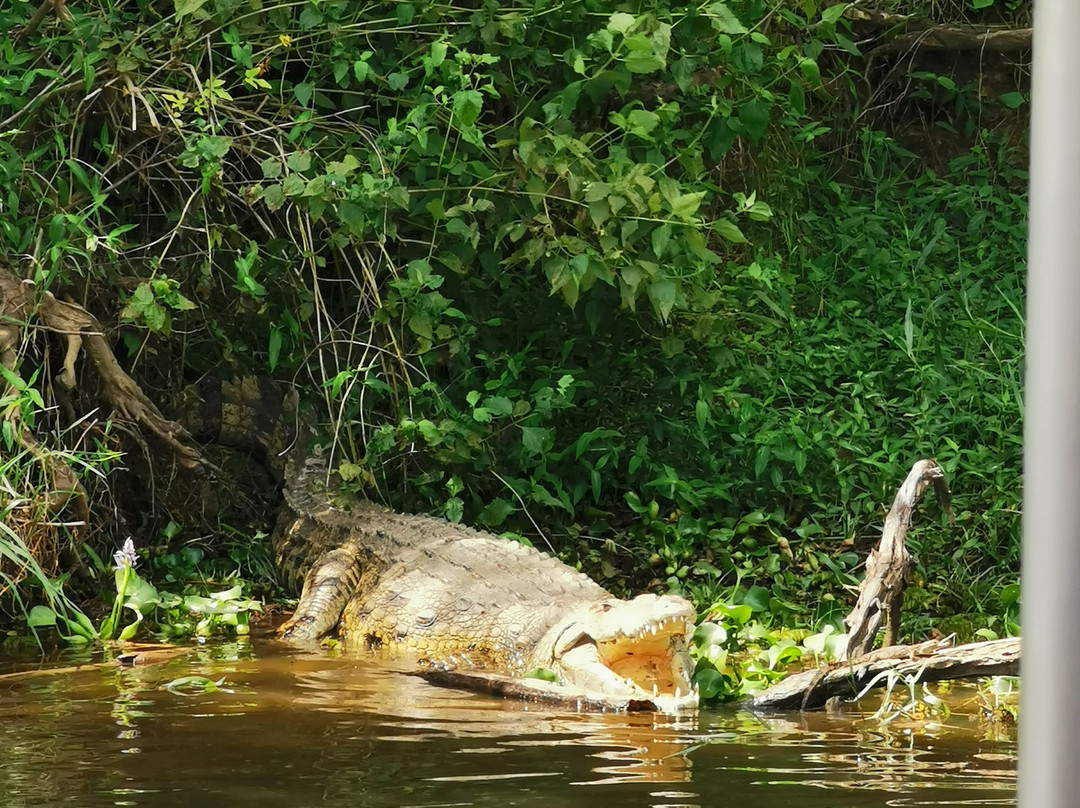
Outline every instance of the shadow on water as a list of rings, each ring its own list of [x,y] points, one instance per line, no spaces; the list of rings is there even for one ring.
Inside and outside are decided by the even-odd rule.
[[[705,712],[691,718],[566,713],[433,686],[420,679],[368,662],[258,643],[209,647],[164,665],[122,670],[109,665],[48,675],[0,679],[0,806],[312,806],[589,806],[755,806],[817,808],[848,806],[987,806],[1015,804],[1015,739],[986,739],[984,729],[958,710],[945,726],[888,727],[856,717],[819,714],[762,717],[735,710]],[[186,696],[161,687],[176,678],[195,675],[224,680],[219,691]],[[962,693],[953,700],[973,705]]]

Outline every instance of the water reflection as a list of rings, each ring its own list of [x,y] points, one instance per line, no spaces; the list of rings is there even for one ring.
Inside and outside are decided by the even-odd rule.
[[[109,666],[20,679],[0,679],[0,788],[5,806],[102,805],[176,806],[214,803],[268,806],[492,806],[547,804],[594,807],[597,799],[669,808],[724,804],[817,806],[1014,805],[1015,741],[988,739],[967,714],[957,713],[946,724],[884,728],[851,715],[761,716],[731,710],[680,718],[647,715],[573,714],[433,686],[424,680],[364,661],[290,650],[268,644],[208,647],[164,665],[124,670]],[[220,691],[183,695],[162,688],[183,675],[224,681]]]

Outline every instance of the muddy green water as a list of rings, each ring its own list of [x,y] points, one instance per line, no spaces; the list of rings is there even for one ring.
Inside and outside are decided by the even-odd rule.
[[[122,670],[110,665],[52,674],[0,678],[0,806],[288,806],[587,806],[707,806],[831,808],[842,806],[990,806],[1015,804],[1015,737],[993,738],[973,716],[958,712],[943,726],[882,726],[857,716],[755,716],[741,710],[714,711],[683,719],[638,715],[583,715],[553,711],[437,687],[370,662],[258,643],[203,648],[164,665]],[[220,691],[185,696],[161,687],[178,677],[195,675],[225,680]],[[979,707],[971,692],[955,695],[953,705],[974,715]],[[35,666],[8,660],[6,672]],[[70,657],[49,664],[71,665]]]

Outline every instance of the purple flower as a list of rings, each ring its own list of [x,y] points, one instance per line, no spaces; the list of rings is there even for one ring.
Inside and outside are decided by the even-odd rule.
[[[121,570],[127,568],[134,568],[137,564],[137,558],[133,541],[130,537],[125,540],[122,549],[115,552],[113,558],[115,570]]]

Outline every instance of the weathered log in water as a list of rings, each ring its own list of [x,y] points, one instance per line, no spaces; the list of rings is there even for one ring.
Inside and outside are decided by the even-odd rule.
[[[943,641],[932,641],[910,646],[896,646],[871,652],[848,662],[838,663],[827,668],[808,670],[790,676],[752,698],[749,705],[757,709],[819,709],[831,698],[838,697],[849,699],[856,697],[878,677],[875,686],[885,686],[890,682],[889,672],[902,679],[915,675],[920,682],[1019,674],[1021,643],[1020,637],[950,647]]]
[[[864,688],[887,685],[890,681],[915,675],[920,682],[1019,674],[1020,638],[1013,638],[955,646],[948,640],[934,640],[912,645],[895,645],[899,630],[902,603],[910,557],[904,543],[917,502],[930,484],[934,485],[941,503],[952,519],[950,496],[942,470],[934,459],[925,459],[916,462],[898,491],[885,522],[880,543],[870,554],[856,604],[845,620],[849,633],[846,661],[792,675],[751,698],[750,704],[757,709],[818,709],[832,697],[855,698]],[[871,650],[883,620],[885,624],[882,649]]]

